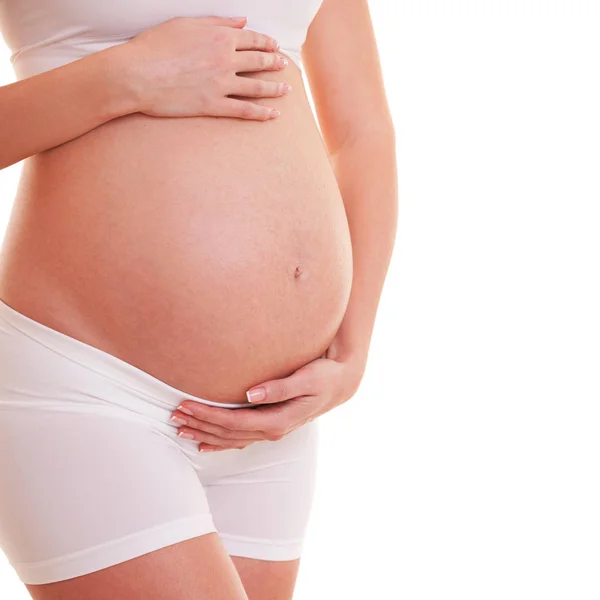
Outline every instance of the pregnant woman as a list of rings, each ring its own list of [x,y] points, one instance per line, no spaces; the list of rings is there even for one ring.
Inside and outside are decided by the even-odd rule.
[[[395,238],[397,215],[394,129],[387,104],[367,0],[146,1],[0,0],[0,27],[18,80],[0,88],[0,167],[25,161],[0,256],[0,547],[35,600],[284,600],[292,597],[314,490],[319,416],[352,398],[363,376],[376,313]],[[307,74],[320,128],[313,117],[302,75]]]

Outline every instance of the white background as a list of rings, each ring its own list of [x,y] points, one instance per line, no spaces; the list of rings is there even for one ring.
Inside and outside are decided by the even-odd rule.
[[[430,0],[400,3],[370,1],[397,138],[400,212],[396,247],[382,297],[367,370],[361,389],[348,403],[321,418],[321,459],[317,491],[295,598],[299,600],[379,598],[409,600],[599,599],[600,591],[599,401],[600,397],[600,239],[600,76],[599,4],[580,0],[479,2]],[[0,227],[4,230],[20,169],[19,164],[0,172]],[[14,572],[0,553],[0,588],[9,600],[29,598]],[[6,48],[2,46],[0,84],[13,81]]]

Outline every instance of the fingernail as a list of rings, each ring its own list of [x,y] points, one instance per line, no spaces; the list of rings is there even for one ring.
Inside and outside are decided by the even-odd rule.
[[[198,448],[199,452],[211,452],[217,450],[214,448],[206,448],[201,444],[203,443],[199,443],[199,447]]]
[[[266,396],[266,392],[263,387],[259,387],[252,390],[248,390],[246,393],[248,401],[250,403],[263,400]]]
[[[178,436],[185,439],[194,439],[194,435],[190,433],[186,432],[180,432],[182,431],[178,432]]]
[[[187,420],[177,416],[178,415],[174,415],[169,419],[173,422],[182,425],[187,425],[188,421]]]
[[[192,411],[185,407],[180,405],[176,408],[185,414],[192,416],[194,416],[193,415]]]

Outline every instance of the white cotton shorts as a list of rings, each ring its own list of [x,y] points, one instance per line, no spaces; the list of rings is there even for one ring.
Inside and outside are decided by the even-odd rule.
[[[230,555],[277,561],[299,558],[312,503],[316,471],[317,420],[311,421],[277,441],[260,441],[241,449],[199,453],[198,442],[177,437],[177,426],[169,421],[171,412],[185,399],[212,404],[216,403],[185,393],[110,354],[35,321],[0,300],[0,548],[24,584],[49,583],[87,574],[181,541],[213,531],[218,533]],[[217,404],[227,410],[241,407],[235,404]]]

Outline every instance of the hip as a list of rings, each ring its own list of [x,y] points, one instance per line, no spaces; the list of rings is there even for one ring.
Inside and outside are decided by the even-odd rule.
[[[317,420],[305,424],[278,441],[258,441],[241,450],[229,449],[211,453],[199,453],[196,442],[179,438],[168,416],[183,398],[210,404],[210,400],[194,397],[113,356],[52,329],[0,302],[0,520],[0,545],[24,583],[38,584],[72,578],[105,568],[186,539],[216,530],[231,554],[267,560],[287,560],[299,557],[313,495],[318,441]],[[260,510],[268,503],[274,510]],[[224,409],[242,408],[233,404]]]
[[[221,403],[190,394],[169,384],[117,357],[62,333],[32,319],[0,300],[0,409],[1,421],[7,428],[3,437],[7,440],[14,435],[31,441],[29,436],[21,436],[29,421],[39,420],[41,424],[52,419],[61,427],[74,420],[102,423],[118,422],[123,426],[156,434],[184,455],[196,470],[206,472],[211,463],[230,464],[239,468],[240,462],[235,457],[240,451],[224,450],[214,455],[221,458],[203,460],[197,451],[197,443],[177,436],[177,427],[170,419],[171,414],[183,400],[231,409],[248,408],[254,410],[256,406],[246,403]],[[306,435],[308,428],[300,427],[277,444],[266,441],[257,442],[246,448],[244,453],[255,457],[277,445],[282,449],[294,446],[296,438]],[[12,418],[22,421],[23,427],[10,428]],[[70,429],[69,434],[76,434],[75,430]]]

